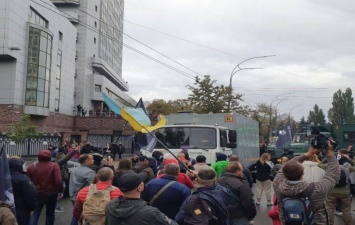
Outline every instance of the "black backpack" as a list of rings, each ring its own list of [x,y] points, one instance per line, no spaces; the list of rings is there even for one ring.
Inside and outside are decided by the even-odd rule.
[[[289,196],[283,195],[282,206],[285,224],[286,225],[310,225],[314,224],[314,213],[311,206],[311,201],[310,197],[313,192],[314,188],[314,183],[311,183],[304,191],[298,194],[293,196]]]
[[[338,183],[334,186],[337,187],[345,187],[347,185],[349,177],[349,170],[345,167],[342,165],[339,166],[340,170],[340,177]]]
[[[214,199],[211,198],[207,195],[199,192],[195,192],[192,194],[196,196],[190,200],[189,212],[191,212],[185,217],[184,221],[184,225],[229,225],[229,219],[228,207],[224,208],[221,204]],[[224,193],[228,190],[221,186],[219,186],[218,189],[222,189]]]

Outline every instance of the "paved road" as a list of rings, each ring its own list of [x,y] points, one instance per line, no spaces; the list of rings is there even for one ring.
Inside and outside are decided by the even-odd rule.
[[[69,199],[65,198],[65,199],[61,200],[59,204],[63,207],[64,207],[64,212],[62,213],[56,213],[56,216],[55,225],[69,225],[70,223],[72,212],[72,205]],[[258,213],[254,221],[254,225],[272,225],[272,221],[271,220],[268,216],[268,212],[271,208],[273,206],[266,206],[266,201],[267,200],[263,199],[260,206],[257,206]],[[41,216],[40,220],[39,225],[45,225],[45,219],[44,221],[45,213],[45,209],[44,209]],[[343,222],[341,221],[341,217],[337,216],[336,217],[335,224],[338,225],[343,225]],[[353,198],[352,206],[354,206],[351,208],[355,209],[355,198]],[[353,221],[355,221],[355,215],[353,215]],[[253,190],[255,194],[255,186]]]

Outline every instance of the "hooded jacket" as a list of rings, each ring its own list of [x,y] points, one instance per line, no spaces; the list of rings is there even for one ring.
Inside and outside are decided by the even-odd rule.
[[[16,219],[11,210],[6,204],[0,201],[0,224],[3,225],[17,225]]]
[[[304,166],[304,173],[303,180],[307,182],[308,183],[320,181],[324,176],[325,174],[325,170],[319,167],[319,163],[311,161],[305,161],[301,164]]]
[[[131,198],[119,197],[109,202],[106,207],[106,225],[114,225],[118,224],[123,225],[149,225],[153,224],[158,225],[179,225],[173,220],[172,220],[158,210],[157,208],[146,205],[148,204],[144,200]]]
[[[310,196],[311,203],[312,209],[315,214],[314,219],[314,225],[322,225],[326,224],[327,216],[324,204],[325,199],[330,192],[338,181],[340,176],[339,165],[336,158],[333,156],[328,156],[327,159],[328,163],[325,176],[319,181],[314,183],[314,188],[313,192]],[[280,220],[284,221],[282,206],[283,198],[284,195],[293,196],[301,193],[310,185],[305,181],[289,181],[283,174],[281,169],[277,174],[274,180],[273,185],[274,190],[277,198],[279,211]],[[295,160],[301,163],[305,160],[307,156],[304,155],[293,158],[292,160]]]
[[[27,173],[34,184],[36,188],[37,192],[45,192],[52,193],[54,192],[59,193],[63,193],[62,179],[60,169],[58,163],[50,162],[51,158],[51,154],[49,150],[42,150],[38,155],[38,161],[30,165],[27,170]]]
[[[26,174],[23,173],[23,163],[21,159],[12,158],[8,160],[11,177],[13,192],[16,208],[15,206],[16,215],[19,225],[29,224],[30,219],[31,215],[31,211],[35,209],[37,197],[37,193],[34,185]]]
[[[230,218],[241,218],[245,217],[249,220],[252,220],[256,215],[256,207],[253,199],[253,195],[248,183],[247,180],[232,173],[226,172],[216,181],[223,186],[228,186],[233,193],[239,197],[239,201],[234,201],[230,202],[228,207],[229,211]]]

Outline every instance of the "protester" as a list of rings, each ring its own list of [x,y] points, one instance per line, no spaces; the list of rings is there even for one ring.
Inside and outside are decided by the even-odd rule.
[[[123,197],[116,198],[109,202],[106,208],[106,225],[114,225],[118,224],[123,225],[149,225],[153,224],[166,225],[179,225],[173,220],[172,220],[167,216],[160,212],[157,208],[149,206],[145,201],[141,199],[141,194],[144,190],[144,185],[143,181],[139,175],[135,174],[125,174],[120,177],[119,181],[118,186],[123,193]]]
[[[303,180],[309,183],[320,181],[324,176],[325,174],[325,170],[319,167],[320,160],[319,159],[317,155],[312,155],[309,159],[305,160],[302,164],[304,168],[304,171]]]
[[[192,189],[194,188],[194,184],[191,179],[186,173],[181,173],[181,172],[178,174],[177,181],[185,185],[189,188]],[[179,163],[176,159],[172,158],[173,159],[168,159],[164,161],[164,167],[169,164],[171,163],[179,165]],[[164,176],[164,168],[163,171],[156,177],[158,178],[162,178],[160,177]]]
[[[227,159],[227,155],[218,152],[217,154],[216,152],[216,163],[212,164],[211,167],[216,171],[217,177],[217,178],[220,177],[228,163]]]
[[[72,155],[72,159],[74,159],[74,161],[77,161],[80,155],[81,145],[79,145],[79,146],[73,143],[69,149],[68,150],[68,154],[74,151],[75,152],[73,156]],[[77,150],[78,149],[80,150]]]
[[[256,171],[257,171],[256,175],[257,199],[256,204],[260,206],[260,203],[263,192],[265,192],[265,194],[267,202],[267,206],[272,206],[273,204],[271,201],[271,189],[272,181],[270,180],[271,170],[273,167],[273,165],[271,161],[271,155],[268,153],[263,153],[260,158],[261,159],[257,161],[256,166]]]
[[[146,183],[155,178],[154,171],[149,166],[149,158],[146,156],[143,155],[138,158],[138,162],[135,165],[133,169],[134,172],[138,174],[142,172],[143,172],[147,173],[148,177],[147,178],[144,182]]]
[[[63,152],[61,153],[67,154],[68,152],[67,142],[63,141],[65,142],[62,142],[62,144],[60,148],[58,149],[58,153]]]
[[[98,170],[97,176],[98,182],[89,186],[85,187],[78,192],[73,211],[73,215],[75,219],[79,221],[82,216],[82,224],[88,224],[105,225],[105,209],[106,205],[109,201],[124,194],[116,187],[112,186],[113,172],[111,168],[105,167]]]
[[[164,168],[164,174],[161,178],[157,178],[150,181],[146,184],[145,189],[142,194],[142,198],[146,201],[152,206],[156,207],[163,213],[169,217],[169,218],[174,219],[180,208],[185,199],[189,196],[191,192],[188,187],[176,181],[177,177],[180,172],[180,167],[176,164],[167,164]]]
[[[37,195],[36,189],[30,178],[25,174],[23,172],[23,160],[15,158],[10,158],[8,161],[11,177],[13,192],[15,203],[16,215],[17,221],[19,225],[28,225],[30,221],[31,215],[31,211],[35,210],[36,207]]]
[[[253,186],[253,179],[251,173],[249,169],[243,165],[242,164],[243,170],[243,175],[244,177],[248,182],[251,189]],[[229,158],[229,162],[239,162],[239,157],[235,155],[230,155]]]
[[[348,155],[346,149],[342,149],[338,150],[340,157],[338,160],[340,165],[340,172],[341,170],[340,178],[338,182],[326,198],[326,208],[328,215],[329,220],[329,224],[334,225],[334,215],[337,203],[340,203],[340,207],[342,214],[342,218],[345,225],[350,225],[352,220],[351,211],[351,206],[352,196],[350,190],[349,176],[350,172],[355,172],[355,166],[352,167],[348,162],[350,159]],[[323,164],[319,166],[326,166],[327,168],[327,164]]]
[[[256,215],[256,209],[255,204],[253,198],[253,194],[247,180],[243,178],[244,176],[243,171],[243,167],[238,161],[234,161],[229,163],[226,168],[225,171],[217,181],[220,185],[227,187],[234,193],[238,196],[238,200],[231,201],[229,205],[229,215],[230,225],[249,225],[249,221],[253,220]]]
[[[207,165],[206,161],[206,157],[203,155],[198,155],[196,158],[196,164],[194,166],[194,171],[189,172],[188,170],[187,175],[190,177],[196,177],[197,173],[203,169],[207,169],[211,168]],[[193,191],[195,191],[201,186],[197,181],[197,179],[194,179],[192,180],[194,185]],[[196,173],[193,173],[194,172]]]
[[[207,224],[213,220],[214,224],[227,225],[229,224],[229,216],[228,211],[229,199],[225,192],[225,188],[215,182],[217,178],[215,170],[211,168],[199,171],[197,178],[198,182],[203,186],[187,198],[184,202],[175,218],[176,221],[181,225],[186,223],[189,224]],[[213,217],[207,216],[213,214]]]
[[[38,196],[38,200],[36,203],[36,208],[33,213],[30,221],[30,225],[37,225],[42,211],[43,206],[46,206],[46,225],[53,225],[55,218],[55,210],[57,199],[63,196],[63,192],[62,179],[59,166],[57,163],[51,162],[51,152],[48,150],[41,150],[38,155],[38,162],[32,163],[27,169],[27,173],[30,178],[35,186]]]
[[[294,158],[286,163],[276,176],[273,183],[274,190],[277,197],[280,221],[284,221],[283,206],[283,200],[284,196],[294,196],[303,193],[304,191],[312,188],[314,190],[306,197],[310,197],[310,202],[311,208],[315,214],[314,217],[314,225],[322,225],[326,224],[327,218],[327,214],[325,210],[324,203],[326,197],[335,185],[339,179],[339,165],[334,155],[332,145],[328,142],[326,156],[328,163],[325,176],[319,182],[308,183],[302,180],[304,169],[301,163],[305,160],[310,158],[314,155],[316,155],[321,151],[311,146],[306,154]]]
[[[75,201],[77,196],[77,193],[84,187],[89,185],[94,181],[95,177],[95,171],[90,167],[93,166],[94,162],[93,156],[88,154],[84,154],[80,156],[79,161],[80,165],[72,171],[70,178],[69,185],[69,196],[71,199],[73,205],[75,205]],[[75,225],[79,223],[77,221],[73,216],[72,220],[71,225]]]
[[[133,174],[135,173],[132,168],[132,162],[130,158],[124,158],[120,160],[117,168],[114,174],[114,178],[112,182],[112,184],[117,187],[118,187],[118,182],[121,176],[125,174]],[[143,179],[141,180],[146,180],[148,176],[149,175],[145,172],[143,171],[137,174]]]
[[[80,155],[85,154],[89,154],[93,152],[92,149],[92,148],[91,144],[88,140],[85,145],[81,148],[80,153]]]
[[[3,225],[18,225],[18,222],[17,224],[16,219],[9,206],[1,201],[0,202],[0,224]]]
[[[117,153],[120,161],[121,158],[122,160],[122,154],[126,153],[125,152],[125,148],[122,144],[121,142],[120,142],[117,147]]]

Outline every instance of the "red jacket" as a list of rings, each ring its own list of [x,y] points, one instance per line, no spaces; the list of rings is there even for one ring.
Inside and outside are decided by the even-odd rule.
[[[79,220],[82,214],[84,202],[85,202],[87,195],[89,191],[89,186],[88,186],[86,187],[85,187],[78,192],[73,210],[73,216],[78,220]],[[105,189],[112,184],[111,183],[111,182],[106,181],[106,182],[99,181],[96,185],[97,190],[101,190]],[[124,194],[117,188],[116,188],[110,192],[110,196],[111,200],[120,196]]]
[[[61,193],[63,192],[62,179],[60,169],[58,163],[50,162],[51,158],[51,154],[49,150],[42,150],[38,155],[38,162],[32,163],[27,169],[27,173],[30,178],[34,184],[36,188],[37,192],[52,192]]]
[[[189,188],[192,189],[194,188],[194,184],[188,175],[184,173],[179,173],[178,178],[177,176],[177,181],[185,185]],[[159,178],[160,178],[166,174],[161,174],[156,177]]]
[[[273,225],[282,225],[282,224],[279,218],[279,213],[277,201],[276,196],[274,196],[274,205],[272,209],[272,210],[269,211],[269,216],[272,220],[273,221]]]

